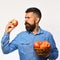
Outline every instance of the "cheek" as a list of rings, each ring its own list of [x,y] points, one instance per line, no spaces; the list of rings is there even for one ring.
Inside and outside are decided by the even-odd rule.
[[[31,22],[29,23],[33,25],[35,23],[34,19],[32,19],[28,22]]]
[[[35,23],[31,20],[26,20],[28,21],[24,21],[30,24],[31,24]]]
[[[29,18],[31,19],[27,19],[24,21],[30,24],[33,25],[35,22],[33,18]]]
[[[34,21],[30,21],[29,23],[30,25],[34,25]]]

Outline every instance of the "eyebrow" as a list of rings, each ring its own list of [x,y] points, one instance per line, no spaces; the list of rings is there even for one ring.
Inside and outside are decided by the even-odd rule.
[[[29,17],[24,17],[27,18],[31,18]]]

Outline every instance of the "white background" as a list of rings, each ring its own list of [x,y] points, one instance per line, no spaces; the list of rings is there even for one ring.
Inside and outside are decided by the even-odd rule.
[[[36,7],[40,9],[42,13],[42,18],[40,24],[41,28],[46,29],[44,30],[50,31],[53,35],[56,42],[56,44],[58,48],[58,51],[60,49],[59,45],[60,47],[60,0],[0,0],[0,59],[3,60],[19,60],[18,50],[17,52],[17,50],[11,53],[6,55],[2,53],[1,46],[1,39],[4,33],[5,27],[9,20],[10,22],[11,19],[15,19],[14,18],[18,20],[19,22],[18,26],[11,32],[11,34],[10,39],[11,37],[10,41],[12,41],[12,38],[13,40],[15,36],[20,32],[24,30],[25,30],[24,21],[25,14],[25,10],[30,7]],[[59,60],[60,60],[60,56],[59,55],[58,59],[56,59]],[[58,54],[60,55],[60,53]]]

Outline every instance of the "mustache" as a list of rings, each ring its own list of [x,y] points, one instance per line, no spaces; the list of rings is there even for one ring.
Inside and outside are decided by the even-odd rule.
[[[25,26],[26,24],[30,25],[28,22],[25,22]]]

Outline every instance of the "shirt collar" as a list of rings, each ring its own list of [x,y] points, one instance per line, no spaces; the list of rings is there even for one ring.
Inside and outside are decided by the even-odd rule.
[[[38,34],[43,34],[44,32],[40,27],[37,33]],[[28,31],[28,33],[29,33],[29,32]],[[32,32],[31,31],[31,33],[32,33]]]
[[[39,29],[37,34],[41,34],[45,32],[40,28]]]

